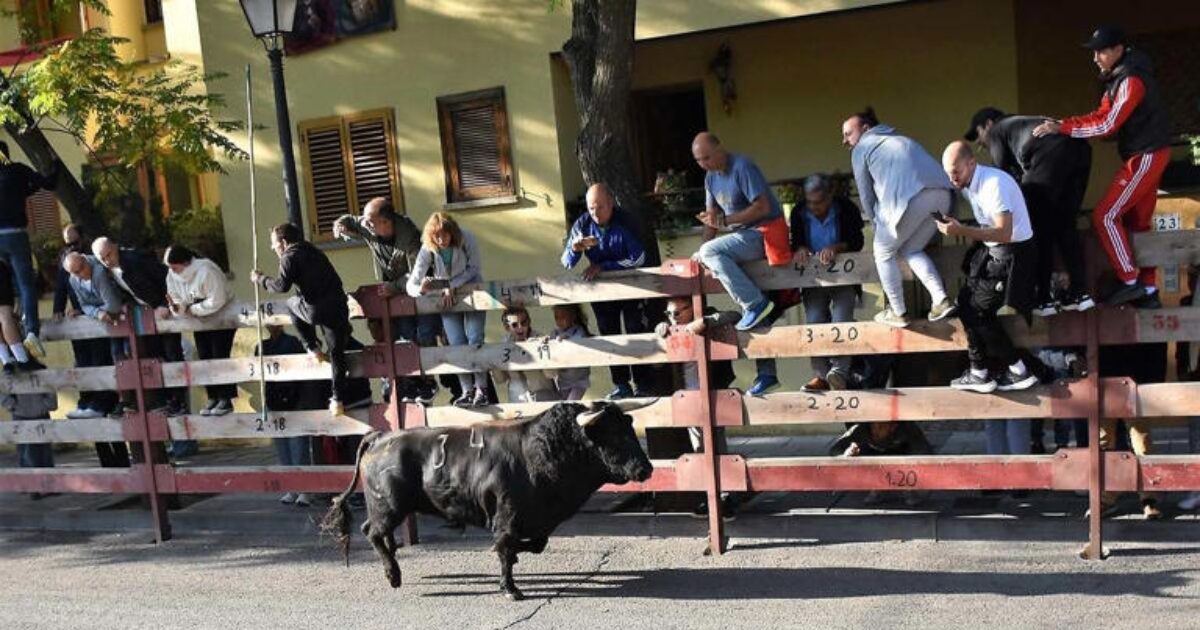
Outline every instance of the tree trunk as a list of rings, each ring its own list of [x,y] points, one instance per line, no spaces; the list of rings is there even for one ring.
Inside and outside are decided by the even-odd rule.
[[[633,172],[628,127],[628,110],[633,77],[634,29],[636,14],[636,0],[572,0],[572,36],[563,46],[563,55],[569,67],[581,129],[576,145],[576,152],[586,184],[605,183],[612,190],[617,204],[633,218],[647,254],[646,266],[658,266],[661,262],[651,208],[642,195]]]
[[[5,126],[6,130],[19,146],[37,170],[43,174],[53,173],[54,194],[66,209],[72,221],[81,226],[85,234],[93,237],[105,234],[105,227],[101,217],[94,207],[91,197],[60,158],[41,130],[35,126],[21,129],[15,125],[10,124]]]

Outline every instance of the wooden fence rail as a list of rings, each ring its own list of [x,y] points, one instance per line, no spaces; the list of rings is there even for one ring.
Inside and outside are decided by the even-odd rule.
[[[655,473],[648,481],[605,491],[691,490],[708,493],[711,549],[721,553],[725,542],[718,498],[721,491],[895,489],[1013,489],[1090,490],[1092,508],[1089,553],[1098,558],[1101,535],[1098,505],[1101,490],[1171,490],[1200,488],[1200,458],[1101,454],[1095,435],[1101,417],[1144,418],[1200,415],[1200,383],[1137,384],[1128,379],[1099,379],[1095,360],[1099,345],[1200,340],[1200,309],[1104,309],[1037,320],[1031,326],[1013,316],[1004,319],[1016,342],[1026,347],[1087,346],[1092,374],[1085,380],[1002,395],[982,395],[935,387],[823,392],[786,392],[757,397],[708,387],[708,360],[944,352],[965,350],[965,336],[959,322],[921,322],[901,331],[869,322],[774,327],[766,331],[735,334],[730,328],[701,338],[677,329],[665,338],[652,334],[601,336],[581,340],[486,344],[479,347],[422,348],[395,341],[390,318],[438,311],[436,300],[378,297],[373,287],[363,287],[351,302],[353,315],[379,321],[383,340],[351,356],[352,375],[363,377],[451,374],[487,370],[550,370],[573,367],[697,362],[702,388],[652,400],[633,415],[639,427],[699,427],[703,432],[705,451],[655,463]],[[145,392],[165,387],[328,378],[328,368],[302,355],[270,357],[261,376],[256,358],[164,363],[136,356],[115,367],[59,369],[0,377],[0,391],[24,393],[64,390],[134,390],[139,398],[138,410],[118,419],[0,423],[0,443],[29,443],[131,441],[145,455],[129,469],[0,469],[0,490],[149,494],[157,538],[171,537],[162,494],[184,493],[341,490],[350,479],[350,466],[296,467],[179,468],[160,458],[152,444],[168,440],[363,434],[372,430],[450,426],[533,417],[553,403],[505,404],[480,409],[428,408],[393,400],[331,419],[325,411],[236,413],[221,417],[167,416],[145,408]],[[1050,456],[999,457],[977,456],[845,459],[821,457],[749,458],[714,452],[715,430],[736,426],[844,422],[985,420],[1015,418],[1087,418],[1093,435],[1089,450],[1065,450]],[[668,261],[663,267],[605,274],[592,283],[571,275],[477,284],[454,305],[454,310],[496,310],[508,304],[547,306],[566,303],[690,296],[697,309],[721,287],[692,261]],[[160,320],[138,308],[112,327],[81,319],[45,322],[46,339],[125,337],[136,343],[138,336],[256,325],[259,314],[246,304],[233,304],[205,323],[187,318]],[[751,264],[750,273],[763,288],[785,288],[874,282],[874,264],[867,253],[839,256],[834,265],[775,268]],[[1200,240],[1195,232],[1138,234],[1135,242],[1140,264],[1197,263],[1200,259]],[[260,314],[268,323],[289,323],[283,302],[265,303]],[[945,248],[936,258],[956,266],[962,248]],[[415,542],[415,530],[408,526],[406,536]]]

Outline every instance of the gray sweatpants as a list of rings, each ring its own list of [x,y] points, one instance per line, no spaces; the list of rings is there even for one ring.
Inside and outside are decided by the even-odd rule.
[[[948,213],[952,205],[952,191],[944,189],[925,189],[910,200],[902,218],[895,228],[877,223],[873,246],[878,275],[889,305],[896,314],[906,314],[907,310],[902,285],[903,279],[898,259],[904,259],[920,283],[929,291],[933,303],[937,304],[947,297],[942,279],[931,258],[924,251],[937,232],[936,224],[931,216],[932,212]]]

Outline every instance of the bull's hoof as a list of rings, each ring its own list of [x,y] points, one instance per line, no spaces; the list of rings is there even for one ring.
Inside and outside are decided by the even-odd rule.
[[[502,587],[502,592],[507,599],[511,601],[521,601],[525,599],[524,594],[519,589],[514,586],[510,587]]]
[[[388,570],[384,573],[386,573],[387,578],[392,588],[397,588],[401,587],[402,583],[402,579],[401,574],[399,570]]]

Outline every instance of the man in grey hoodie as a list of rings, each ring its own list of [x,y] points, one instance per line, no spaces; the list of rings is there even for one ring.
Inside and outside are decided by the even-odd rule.
[[[936,321],[953,315],[955,307],[947,296],[942,279],[932,260],[924,250],[938,231],[931,214],[948,214],[953,208],[954,190],[938,162],[913,139],[900,135],[890,126],[880,124],[872,108],[847,118],[842,127],[843,144],[852,151],[852,164],[863,213],[876,226],[873,247],[878,274],[889,306],[875,316],[876,321],[890,326],[904,328],[912,322],[904,298],[898,258],[903,258],[915,276],[930,293],[933,305],[929,313],[929,320]]]

